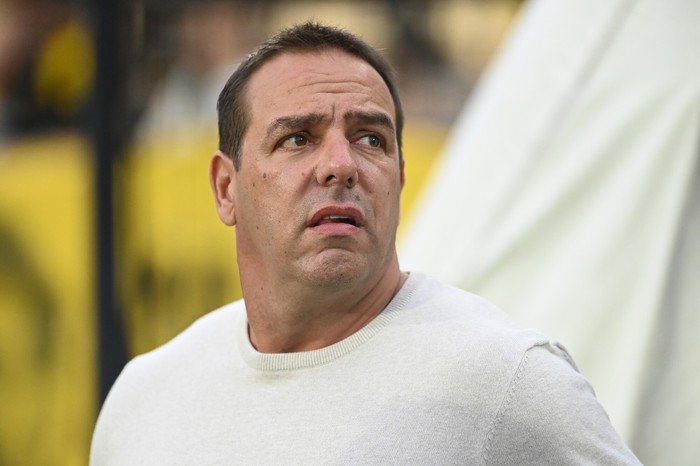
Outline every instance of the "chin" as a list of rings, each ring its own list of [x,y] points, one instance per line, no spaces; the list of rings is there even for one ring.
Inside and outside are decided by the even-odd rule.
[[[355,283],[362,282],[370,276],[371,267],[366,261],[350,260],[346,258],[337,258],[332,260],[325,260],[312,266],[304,271],[303,275],[308,282],[320,287],[346,287]]]

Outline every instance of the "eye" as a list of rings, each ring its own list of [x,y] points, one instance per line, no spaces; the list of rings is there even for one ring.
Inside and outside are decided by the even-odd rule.
[[[309,138],[305,134],[297,133],[288,137],[280,142],[279,147],[287,148],[288,149],[292,149],[296,148],[303,147],[309,144]]]
[[[381,137],[375,134],[367,134],[356,141],[360,144],[366,145],[372,147],[378,148],[383,146],[383,141]]]

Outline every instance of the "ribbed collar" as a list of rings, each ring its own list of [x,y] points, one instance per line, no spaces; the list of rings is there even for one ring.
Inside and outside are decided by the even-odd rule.
[[[346,338],[334,344],[324,348],[304,352],[284,353],[260,353],[251,344],[248,335],[248,325],[246,317],[243,313],[237,321],[236,336],[241,356],[246,363],[254,369],[267,372],[296,370],[326,364],[351,352],[369,340],[388,324],[399,311],[404,308],[416,288],[425,277],[412,271],[402,287],[383,311],[363,328]]]

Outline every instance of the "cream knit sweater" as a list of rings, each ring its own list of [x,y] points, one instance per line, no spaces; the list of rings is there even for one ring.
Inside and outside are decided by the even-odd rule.
[[[90,465],[220,465],[448,464],[541,465],[598,464],[602,465],[639,464],[612,427],[605,412],[563,348],[538,332],[517,327],[510,318],[485,300],[413,272],[400,291],[378,317],[359,332],[331,346],[308,352],[281,354],[260,354],[249,344],[244,302],[238,301],[206,315],[171,342],[130,362],[114,385],[100,415],[93,438]]]

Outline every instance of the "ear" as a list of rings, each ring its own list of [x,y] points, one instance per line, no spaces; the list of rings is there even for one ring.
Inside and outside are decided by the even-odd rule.
[[[228,226],[232,226],[236,224],[235,209],[235,170],[232,159],[221,151],[217,151],[212,157],[210,161],[209,178],[215,201],[217,212],[222,222]]]

